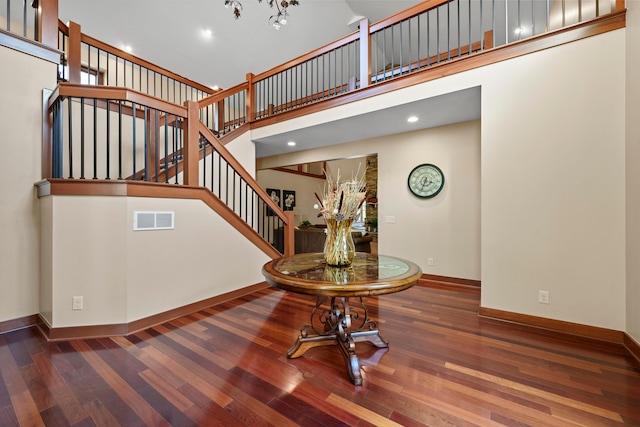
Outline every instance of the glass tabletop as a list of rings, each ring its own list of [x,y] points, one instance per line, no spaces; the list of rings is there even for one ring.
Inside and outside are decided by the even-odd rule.
[[[415,263],[395,257],[365,253],[357,253],[350,267],[335,267],[327,266],[322,253],[309,253],[280,258],[269,262],[263,268],[263,273],[268,282],[275,287],[300,293],[320,295],[370,295],[396,292],[414,285],[423,273]]]

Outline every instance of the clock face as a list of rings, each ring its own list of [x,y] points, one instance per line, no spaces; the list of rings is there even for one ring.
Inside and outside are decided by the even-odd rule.
[[[409,188],[414,195],[421,198],[430,198],[435,196],[442,190],[444,183],[444,176],[441,170],[437,166],[430,164],[423,164],[414,168],[409,175],[408,180],[408,184]]]

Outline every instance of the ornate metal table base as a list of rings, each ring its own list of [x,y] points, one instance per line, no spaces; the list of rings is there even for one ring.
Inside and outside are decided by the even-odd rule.
[[[388,348],[388,342],[379,333],[376,322],[368,317],[367,309],[363,302],[361,297],[353,298],[356,302],[356,307],[350,306],[348,297],[331,297],[329,307],[323,305],[329,297],[318,297],[316,304],[311,313],[310,324],[303,326],[296,341],[287,352],[287,358],[296,358],[305,354],[307,350],[314,347],[337,344],[346,362],[349,375],[352,382],[356,385],[361,385],[363,380],[358,356],[355,351],[355,343],[367,341],[379,348]]]

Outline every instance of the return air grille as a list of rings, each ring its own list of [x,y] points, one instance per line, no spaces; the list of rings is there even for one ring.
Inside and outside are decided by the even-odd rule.
[[[149,230],[161,230],[174,229],[174,212],[160,212],[134,211],[134,230],[138,231]]]

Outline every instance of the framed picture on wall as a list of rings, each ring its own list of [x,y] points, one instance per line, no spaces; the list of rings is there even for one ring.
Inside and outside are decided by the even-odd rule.
[[[295,191],[287,190],[283,190],[283,210],[285,211],[289,211],[294,209],[295,205]]]
[[[281,191],[282,190],[278,189],[267,188],[266,191],[270,198],[280,207],[282,207],[281,198]],[[275,214],[272,209],[268,208],[267,209],[267,213],[266,211],[267,216],[274,216]]]

